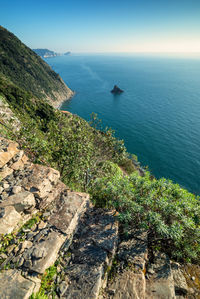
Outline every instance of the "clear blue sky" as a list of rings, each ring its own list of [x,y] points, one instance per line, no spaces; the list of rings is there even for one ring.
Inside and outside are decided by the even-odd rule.
[[[70,0],[33,0],[6,0],[2,0],[0,7],[0,24],[5,27],[16,35],[26,44],[32,48],[48,48],[60,52],[68,51],[79,52],[200,52],[200,0]]]

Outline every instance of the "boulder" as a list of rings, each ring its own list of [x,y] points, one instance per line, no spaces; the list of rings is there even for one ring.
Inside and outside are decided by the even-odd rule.
[[[111,91],[111,93],[115,94],[119,94],[123,92],[123,90],[122,90],[116,85],[114,85],[114,87]]]

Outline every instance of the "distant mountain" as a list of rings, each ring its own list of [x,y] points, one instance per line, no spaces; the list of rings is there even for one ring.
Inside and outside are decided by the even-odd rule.
[[[33,51],[24,44],[13,34],[1,26],[0,27],[0,93],[7,94],[9,90],[11,90],[9,96],[13,97],[12,93],[14,88],[22,90],[32,95],[31,97],[35,99],[47,100],[52,106],[57,107],[63,101],[71,97],[73,93],[66,85],[59,75],[52,70],[50,66]],[[16,101],[20,101],[20,97],[16,96]]]
[[[46,49],[33,49],[33,51],[41,57],[43,58],[54,57],[62,55],[62,54],[57,53],[53,51]]]
[[[65,53],[63,54],[65,55],[70,55],[72,53],[69,51]]]

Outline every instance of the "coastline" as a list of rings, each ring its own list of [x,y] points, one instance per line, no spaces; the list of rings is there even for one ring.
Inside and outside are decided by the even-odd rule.
[[[67,88],[67,93],[66,90],[63,94],[63,92],[53,92],[53,94],[56,99],[57,100],[52,99],[52,97],[48,96],[46,96],[46,99],[50,105],[51,105],[56,109],[60,109],[60,108],[65,101],[69,100],[75,95],[75,91],[70,90],[72,89]]]

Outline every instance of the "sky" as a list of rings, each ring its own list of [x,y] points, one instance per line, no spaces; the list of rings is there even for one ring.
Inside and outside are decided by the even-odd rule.
[[[75,52],[128,52],[200,52],[200,0],[69,0],[25,0],[0,0],[0,24],[12,32],[28,46],[31,48],[47,48],[62,53],[68,51]]]

